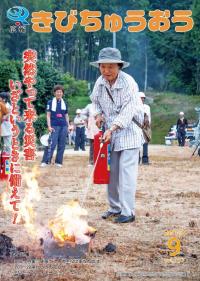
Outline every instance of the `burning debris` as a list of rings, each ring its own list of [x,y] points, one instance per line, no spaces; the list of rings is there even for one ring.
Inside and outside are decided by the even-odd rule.
[[[61,246],[67,242],[73,242],[76,244],[85,244],[90,242],[91,238],[90,236],[96,232],[96,230],[88,225],[88,224],[85,219],[83,218],[87,216],[87,210],[83,209],[79,204],[78,201],[72,201],[58,209],[55,219],[50,221],[49,223],[49,227],[56,242]]]
[[[36,214],[34,211],[34,202],[36,201],[40,201],[41,197],[39,188],[38,183],[35,177],[36,172],[33,169],[33,172],[26,172],[23,176],[24,179],[27,187],[24,192],[23,199],[20,203],[19,208],[18,216],[17,217],[16,224],[23,224],[25,227],[28,233],[33,237],[35,237],[37,232],[35,224],[36,218]],[[3,193],[1,197],[4,209],[12,212],[13,209],[10,203],[10,196],[11,192],[8,190]]]
[[[21,258],[25,257],[25,258],[29,256],[29,253],[25,252],[21,247],[15,247],[12,243],[12,239],[6,235],[4,234],[0,234],[0,260],[2,259],[17,258]]]
[[[58,209],[55,219],[49,222],[49,228],[50,232],[48,232],[47,236],[44,240],[44,254],[46,258],[68,258],[72,257],[77,258],[85,257],[91,246],[91,242],[95,235],[96,229],[90,227],[84,218],[87,216],[87,211],[81,207],[77,201],[72,201]]]
[[[77,258],[75,259],[85,258],[87,254],[90,250],[91,244],[89,243],[81,244],[77,244],[74,242],[66,241],[64,244],[60,245],[55,241],[54,237],[49,235],[49,238],[46,238],[44,241],[44,257],[47,258],[60,258],[64,259]]]
[[[87,210],[83,209],[79,204],[78,201],[71,201],[67,204],[59,208],[54,219],[49,220],[48,226],[42,226],[37,221],[36,225],[36,214],[34,211],[34,202],[39,201],[41,197],[37,180],[35,178],[35,173],[25,173],[24,178],[27,187],[24,191],[24,197],[19,206],[19,211],[16,224],[23,224],[31,238],[36,239],[43,250],[45,258],[78,258],[85,257],[86,253],[90,250],[91,244],[97,230],[89,226],[86,220]],[[9,192],[4,192],[2,195],[2,201],[5,210],[13,211],[10,203]],[[8,244],[11,249],[11,237],[4,239],[3,247]]]

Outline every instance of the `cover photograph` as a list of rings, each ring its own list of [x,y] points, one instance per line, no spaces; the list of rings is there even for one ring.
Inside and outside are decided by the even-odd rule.
[[[157,0],[97,1],[79,0],[0,0],[0,281],[117,281],[166,281],[200,281],[200,2],[196,0],[161,1]]]

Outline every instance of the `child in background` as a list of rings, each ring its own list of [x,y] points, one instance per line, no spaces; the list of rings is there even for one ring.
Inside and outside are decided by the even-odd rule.
[[[82,110],[82,114],[86,116],[87,120],[87,128],[86,135],[89,141],[90,146],[89,159],[89,164],[92,165],[94,164],[93,160],[94,154],[94,146],[93,148],[94,142],[94,137],[99,131],[99,130],[96,125],[96,122],[94,117],[95,111],[93,107],[92,103],[90,103],[83,109]]]
[[[69,121],[69,126],[68,130],[69,134],[68,133],[69,141],[69,145],[75,145],[75,127],[72,121]]]

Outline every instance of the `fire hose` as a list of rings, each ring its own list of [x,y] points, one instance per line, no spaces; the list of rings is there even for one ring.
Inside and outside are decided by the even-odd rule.
[[[94,161],[94,166],[88,179],[87,183],[87,187],[86,187],[84,196],[83,197],[82,204],[83,206],[88,192],[89,191],[90,183],[97,165],[99,157],[100,157],[101,150],[104,144],[103,140],[100,144],[100,146],[98,154],[95,163]]]

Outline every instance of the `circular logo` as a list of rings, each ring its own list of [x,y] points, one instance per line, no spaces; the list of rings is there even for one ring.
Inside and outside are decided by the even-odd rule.
[[[7,18],[18,23],[17,24],[18,26],[20,22],[23,25],[29,25],[29,24],[26,19],[27,19],[29,15],[29,11],[24,7],[20,6],[15,6],[13,7],[8,10],[7,11]]]

